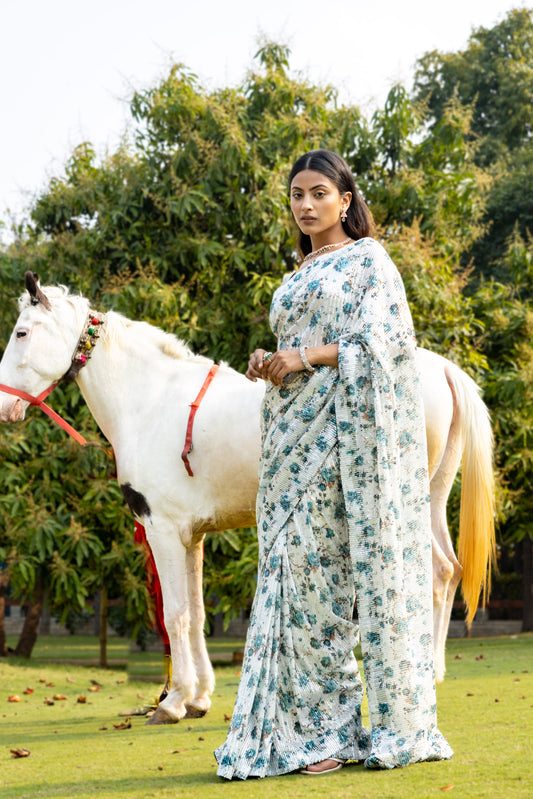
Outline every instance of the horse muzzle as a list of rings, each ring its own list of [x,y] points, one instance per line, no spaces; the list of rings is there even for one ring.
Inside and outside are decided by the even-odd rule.
[[[18,398],[14,398],[6,394],[0,394],[0,422],[14,423],[21,421],[25,418],[25,413],[28,403]]]

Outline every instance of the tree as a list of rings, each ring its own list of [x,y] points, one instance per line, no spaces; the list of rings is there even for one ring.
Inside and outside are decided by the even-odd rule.
[[[128,615],[138,624],[146,618],[147,593],[144,584],[144,553],[134,548],[126,514],[123,510],[118,485],[108,477],[113,466],[99,448],[82,448],[66,439],[64,433],[51,425],[46,418],[33,414],[28,421],[5,432],[0,442],[0,453],[3,463],[0,478],[0,550],[13,596],[31,601],[21,636],[15,650],[21,656],[29,657],[36,639],[43,605],[46,600],[52,611],[65,618],[69,610],[80,612],[88,610],[88,600],[98,591],[128,598]],[[85,408],[86,425],[92,423]],[[77,511],[80,503],[84,512]]]
[[[509,12],[502,22],[491,28],[480,27],[471,34],[467,48],[457,53],[428,52],[418,62],[415,76],[414,93],[416,98],[428,103],[429,109],[436,123],[442,118],[449,103],[453,98],[472,110],[472,125],[471,136],[479,142],[476,155],[477,162],[486,168],[506,154],[529,144],[533,128],[533,19],[531,10],[517,9]]]
[[[516,224],[523,237],[532,230],[533,208],[532,176],[533,152],[531,137],[533,129],[533,18],[530,9],[512,10],[499,24],[489,29],[481,27],[473,32],[464,51],[456,53],[429,52],[419,60],[415,78],[414,94],[416,99],[427,104],[434,128],[440,124],[450,102],[459,103],[471,113],[471,129],[467,139],[472,142],[474,162],[486,171],[490,187],[483,223],[486,232],[465,254],[465,261],[473,257],[478,272],[505,282],[513,282],[505,264],[506,246]]]
[[[524,629],[533,629],[533,609],[531,523],[531,462],[533,412],[531,393],[533,350],[531,343],[531,302],[533,295],[531,234],[533,230],[533,148],[531,141],[533,126],[533,19],[531,10],[522,9],[510,12],[502,22],[490,29],[481,28],[473,33],[465,50],[456,54],[428,53],[419,62],[415,82],[415,98],[427,103],[434,128],[439,124],[449,101],[460,102],[471,115],[471,132],[474,160],[484,169],[489,181],[483,222],[484,232],[463,255],[464,262],[471,258],[478,281],[478,289],[473,295],[476,312],[485,330],[479,344],[490,367],[485,386],[485,397],[493,413],[496,445],[496,462],[500,473],[501,501],[500,536],[502,541],[519,541],[523,551],[524,597]]]

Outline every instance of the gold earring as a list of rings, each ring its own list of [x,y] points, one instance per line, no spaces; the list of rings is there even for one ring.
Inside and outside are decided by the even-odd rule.
[[[346,222],[347,215],[347,211],[344,207],[341,212],[341,220],[343,223]]]

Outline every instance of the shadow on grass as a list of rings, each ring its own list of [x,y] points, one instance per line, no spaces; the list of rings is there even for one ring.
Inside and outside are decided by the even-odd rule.
[[[228,781],[217,776],[214,767],[208,770],[189,774],[168,774],[160,773],[143,777],[112,779],[83,779],[83,784],[72,781],[62,783],[57,782],[52,785],[45,782],[34,783],[26,788],[19,786],[15,791],[2,794],[2,799],[33,799],[37,797],[45,799],[71,799],[76,796],[94,794],[107,797],[156,796],[164,791],[166,795],[183,795],[183,790],[207,788],[210,796],[221,794],[235,796],[237,791],[247,795],[268,792],[275,788],[275,796],[305,795],[299,792],[294,794],[292,789],[298,787],[304,789],[309,788],[310,784],[298,771],[272,778]],[[354,763],[333,777],[329,776],[326,780],[330,788],[332,780],[336,782],[337,789],[346,780],[356,775],[356,772],[365,771],[363,765]],[[312,784],[314,789],[318,786],[318,781]],[[312,789],[312,796],[318,795]],[[207,796],[204,791],[199,796]],[[286,793],[284,789],[289,789],[290,793]],[[334,792],[333,796],[340,795]],[[348,795],[343,792],[342,796]]]

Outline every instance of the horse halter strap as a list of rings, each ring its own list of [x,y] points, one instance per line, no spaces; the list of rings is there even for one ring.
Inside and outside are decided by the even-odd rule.
[[[186,434],[185,445],[181,455],[187,473],[192,477],[194,476],[188,457],[188,455],[192,449],[192,437],[194,418],[202,400],[219,367],[219,364],[213,364],[210,369],[198,394],[194,402],[190,404],[190,410]]]
[[[100,332],[100,327],[104,321],[105,317],[89,309],[82,333],[79,339],[72,357],[71,367],[60,379],[35,397],[21,390],[0,384],[0,391],[16,396],[33,406],[37,406],[44,412],[82,446],[87,445],[87,440],[57,413],[43,401],[57,386],[64,379],[74,379],[91,356]]]
[[[21,390],[12,388],[6,385],[0,384],[0,391],[14,395],[28,402],[32,406],[37,406],[79,443],[83,446],[87,444],[87,440],[57,413],[44,402],[44,399],[56,388],[59,382],[53,384],[39,395],[35,397]]]
[[[101,327],[105,320],[105,315],[89,310],[87,314],[83,329],[72,357],[71,366],[61,380],[65,379],[72,380],[76,378],[79,372],[91,357],[101,331]]]

